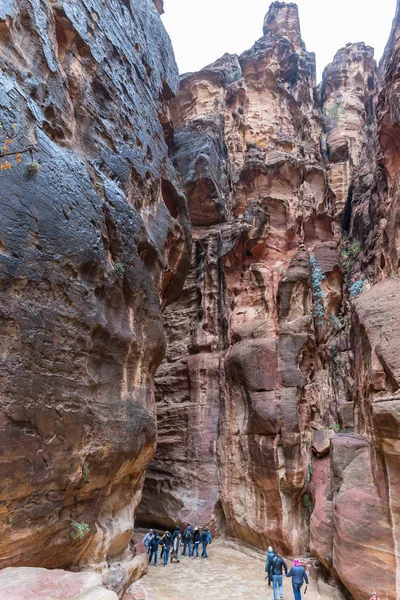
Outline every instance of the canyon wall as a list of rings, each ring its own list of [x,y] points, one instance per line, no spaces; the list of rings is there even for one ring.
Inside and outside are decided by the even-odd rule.
[[[175,522],[205,525],[263,548],[270,544],[287,555],[306,554],[317,557],[330,575],[342,583],[357,600],[378,588],[381,599],[393,600],[399,596],[399,422],[397,324],[400,317],[397,246],[398,114],[397,82],[399,10],[379,72],[373,58],[373,49],[362,43],[348,44],[325,70],[322,83],[316,88],[315,60],[302,43],[297,5],[274,1],[265,19],[262,38],[240,56],[227,54],[199,72],[181,76],[180,92],[170,105],[174,129],[170,157],[184,180],[193,232],[192,265],[181,298],[163,311],[168,342],[166,356],[155,376],[159,447],[148,471],[138,517],[142,523],[172,526]]]
[[[68,0],[52,2],[20,1],[0,3],[0,134],[5,158],[1,161],[0,284],[0,367],[1,389],[0,418],[0,565],[107,568],[107,564],[121,558],[131,538],[135,511],[140,499],[145,469],[154,454],[156,438],[154,375],[166,349],[160,308],[177,299],[190,264],[190,225],[185,194],[168,154],[167,143],[172,133],[168,103],[178,88],[178,73],[170,43],[153,0]]]

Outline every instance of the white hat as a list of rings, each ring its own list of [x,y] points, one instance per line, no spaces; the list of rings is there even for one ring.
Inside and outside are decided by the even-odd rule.
[[[268,548],[268,552],[273,552],[273,549],[270,545]]]

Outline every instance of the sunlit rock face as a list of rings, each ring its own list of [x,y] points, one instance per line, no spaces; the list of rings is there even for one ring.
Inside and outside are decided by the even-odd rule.
[[[23,151],[22,163],[0,172],[2,205],[0,229],[0,332],[1,422],[0,461],[0,566],[15,565],[58,567],[96,564],[100,569],[122,556],[129,543],[146,467],[154,452],[156,437],[154,374],[166,350],[160,309],[178,297],[190,262],[190,226],[184,193],[168,155],[167,140],[170,134],[170,118],[167,104],[178,87],[178,73],[169,41],[152,0],[118,1],[72,1],[37,3],[20,0],[0,5],[1,82],[0,109],[3,138],[12,138],[10,150]],[[27,168],[32,160],[39,166]]]
[[[314,56],[307,52],[301,37],[296,5],[274,2],[264,20],[263,38],[241,56],[227,54],[200,72],[181,76],[180,92],[170,105],[175,130],[170,155],[185,184],[193,232],[192,267],[179,302],[164,311],[167,334],[167,354],[157,373],[158,451],[147,475],[139,517],[142,522],[164,525],[179,523],[205,524],[263,548],[270,544],[291,556],[308,551],[359,600],[378,587],[381,596],[393,600],[399,596],[398,524],[400,489],[397,360],[397,322],[399,318],[397,280],[397,109],[396,82],[400,11],[379,72],[371,48],[362,43],[348,44],[325,70],[322,83],[316,88]]]

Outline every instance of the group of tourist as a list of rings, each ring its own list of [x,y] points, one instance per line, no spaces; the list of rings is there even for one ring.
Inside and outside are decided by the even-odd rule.
[[[307,572],[298,559],[294,560],[293,567],[288,571],[286,563],[282,557],[277,554],[270,545],[266,559],[265,572],[267,573],[268,585],[273,585],[273,592],[274,600],[283,600],[283,570],[285,571],[286,577],[291,577],[294,597],[294,600],[302,600],[301,591],[304,581],[307,586],[309,582]],[[370,600],[381,600],[376,592],[372,592]],[[304,593],[306,593],[307,588],[306,586]],[[278,590],[279,592],[279,599],[278,596]]]
[[[288,571],[287,565],[283,558],[269,546],[266,560],[265,571],[267,575],[269,585],[273,584],[273,590],[274,600],[278,600],[278,589],[279,591],[279,598],[283,600],[283,570],[285,571],[285,575],[292,578],[292,585],[294,597],[295,600],[301,600],[301,588],[304,582],[308,585],[309,582],[307,572],[298,559],[294,560],[293,567]]]
[[[175,529],[173,533],[167,530],[162,536],[152,529],[143,537],[143,542],[149,555],[149,564],[153,563],[157,568],[159,548],[161,547],[161,552],[160,556],[163,560],[164,568],[170,559],[171,564],[174,560],[179,564],[181,556],[186,556],[186,550],[188,553],[188,557],[192,559],[199,559],[199,548],[201,542],[202,548],[201,558],[208,559],[207,547],[212,542],[212,536],[207,527],[203,527],[201,532],[198,527],[193,528],[188,523],[183,533],[178,525]]]

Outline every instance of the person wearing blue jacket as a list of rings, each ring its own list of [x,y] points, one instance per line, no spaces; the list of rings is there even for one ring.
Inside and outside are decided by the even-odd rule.
[[[172,535],[168,532],[165,533],[161,541],[162,545],[163,545],[163,549],[162,553],[164,562],[164,567],[167,566],[170,552],[172,544]]]
[[[300,561],[298,559],[294,559],[294,564],[287,574],[287,577],[292,577],[292,583],[294,598],[296,600],[302,600],[301,591],[302,584],[304,580],[308,585],[309,581],[308,578],[307,573],[304,567],[300,565]]]
[[[202,555],[200,555],[204,558],[208,558],[207,549],[208,544],[211,543],[212,537],[210,532],[207,527],[204,527],[202,531],[201,537],[202,547]]]
[[[274,558],[275,554],[275,553],[271,546],[268,547],[268,552],[266,558],[265,572],[267,573],[268,577],[268,585],[270,586],[272,580],[269,573],[272,560]]]

